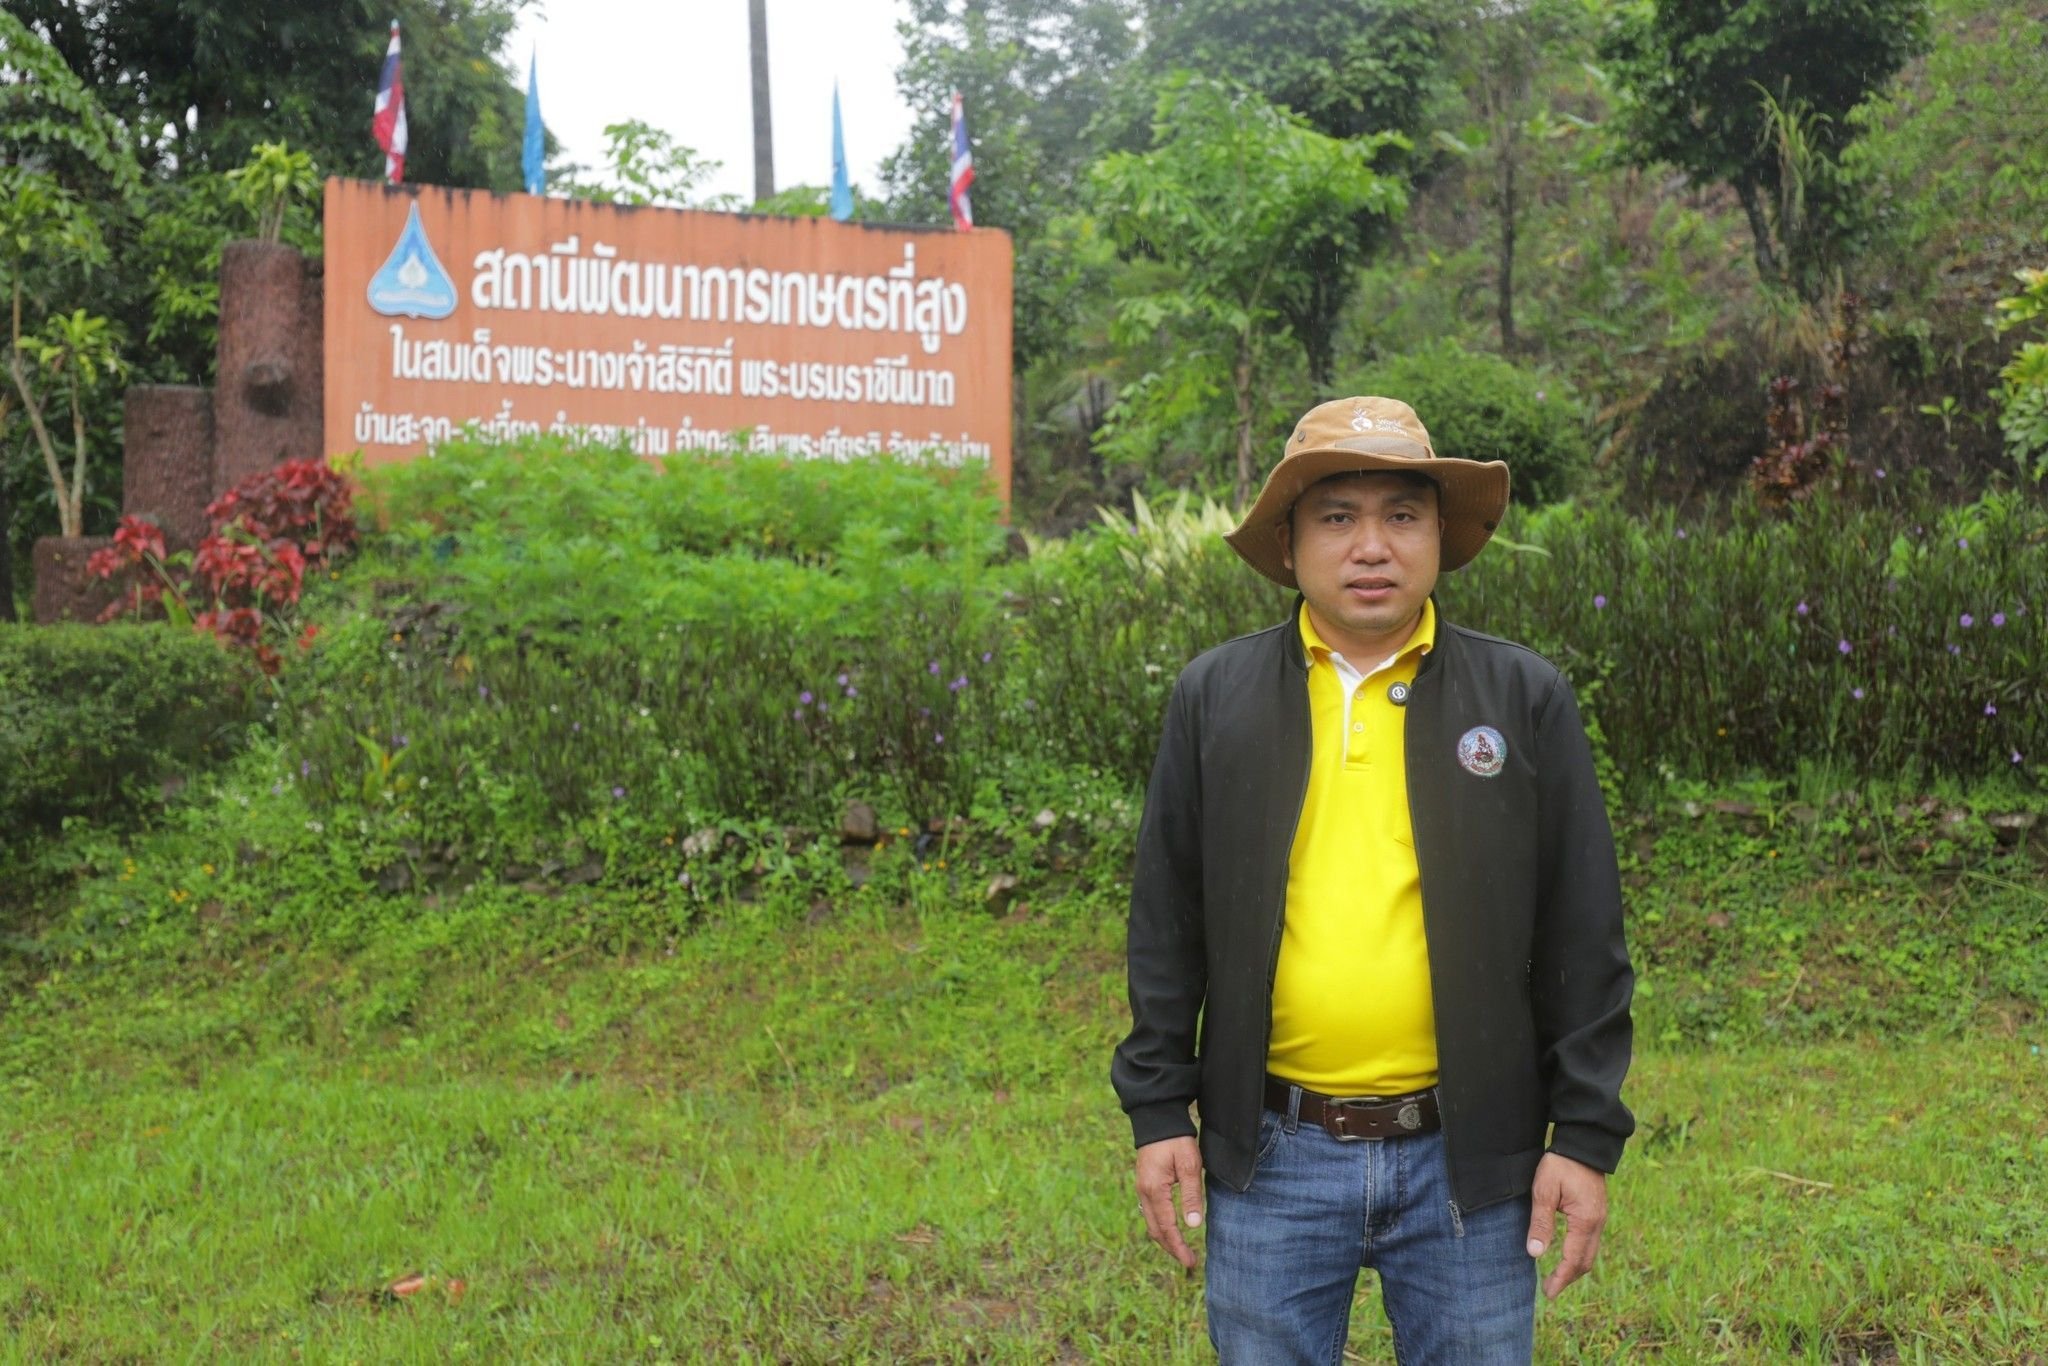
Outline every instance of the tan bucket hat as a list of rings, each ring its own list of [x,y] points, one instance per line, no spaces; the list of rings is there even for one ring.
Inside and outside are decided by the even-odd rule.
[[[1334,400],[1315,407],[1301,419],[1242,524],[1224,538],[1241,557],[1260,574],[1290,589],[1299,587],[1283,560],[1279,531],[1303,491],[1328,476],[1361,471],[1415,472],[1429,477],[1437,483],[1444,526],[1439,569],[1450,572],[1469,562],[1492,536],[1508,504],[1510,480],[1507,464],[1439,457],[1427,432],[1409,404],[1393,399],[1367,396]]]

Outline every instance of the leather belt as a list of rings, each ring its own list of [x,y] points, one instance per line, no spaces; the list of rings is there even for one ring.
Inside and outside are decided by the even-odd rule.
[[[1298,1113],[1300,1122],[1317,1125],[1341,1141],[1393,1138],[1433,1132],[1442,1128],[1436,1092],[1434,1087],[1403,1096],[1331,1097],[1302,1088]],[[1283,1115],[1289,1112],[1292,1084],[1268,1075],[1265,1084],[1265,1107]]]

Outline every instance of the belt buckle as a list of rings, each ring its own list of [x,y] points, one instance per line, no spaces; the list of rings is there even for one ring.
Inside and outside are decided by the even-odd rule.
[[[1352,1107],[1384,1106],[1390,1103],[1390,1098],[1381,1096],[1359,1096],[1355,1097],[1333,1097],[1325,1104],[1336,1110],[1335,1123],[1342,1126]],[[1422,1127],[1422,1118],[1418,1100],[1411,1099],[1402,1102],[1394,1116],[1394,1121],[1403,1131],[1414,1132]],[[1332,1136],[1341,1142],[1376,1141],[1374,1136],[1365,1134],[1355,1135],[1331,1129]]]

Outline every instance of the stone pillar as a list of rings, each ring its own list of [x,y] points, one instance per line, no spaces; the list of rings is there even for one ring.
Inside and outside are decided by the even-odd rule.
[[[124,403],[123,511],[153,519],[163,530],[170,550],[191,549],[211,530],[205,510],[213,495],[214,398],[211,390],[195,386],[146,385],[129,388]]]
[[[111,585],[88,574],[86,566],[91,554],[114,543],[110,536],[80,537],[47,536],[38,539],[33,546],[34,591],[32,609],[35,622],[42,624],[71,621],[93,622],[116,595]]]
[[[214,450],[211,494],[222,493],[250,475],[292,458],[316,458],[322,455],[322,308],[320,271],[288,246],[237,240],[222,249],[218,368],[214,402]]]

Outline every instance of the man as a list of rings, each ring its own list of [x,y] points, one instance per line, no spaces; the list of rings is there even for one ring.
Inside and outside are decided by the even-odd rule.
[[[1618,1093],[1630,1057],[1632,976],[1623,940],[1618,872],[1591,752],[1571,691],[1556,669],[1532,651],[1443,621],[1431,596],[1439,574],[1471,561],[1492,534],[1508,502],[1507,466],[1439,456],[1408,404],[1373,396],[1321,404],[1302,419],[1230,545],[1253,569],[1301,594],[1284,623],[1209,650],[1184,669],[1171,698],[1141,826],[1128,935],[1131,1032],[1116,1051],[1111,1077],[1135,1132],[1137,1187],[1149,1234],[1186,1267],[1196,1265],[1172,1206],[1176,1186],[1186,1226],[1207,1223],[1209,1335],[1225,1362],[1337,1361],[1360,1267],[1375,1268],[1401,1363],[1529,1362],[1538,1264],[1564,1216],[1564,1252],[1541,1286],[1551,1298],[1591,1267],[1606,1214],[1605,1183],[1634,1124]]]

